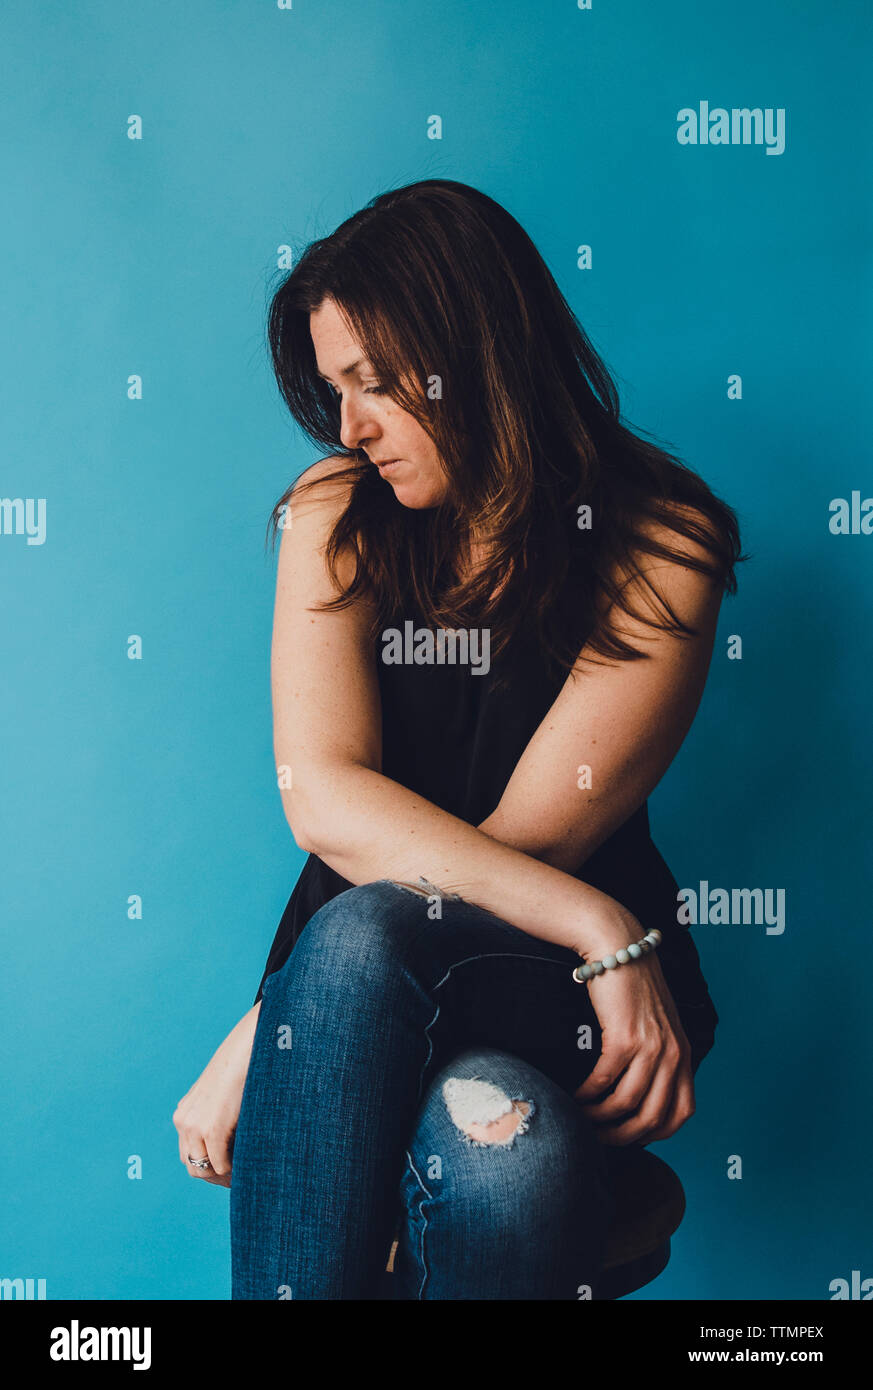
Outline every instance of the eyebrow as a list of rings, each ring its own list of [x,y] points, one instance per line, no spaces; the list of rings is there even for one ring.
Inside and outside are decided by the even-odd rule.
[[[351,375],[362,365],[366,363],[366,358],[361,358],[349,365],[340,369],[339,376],[347,377]],[[323,379],[329,381],[329,377],[317,370],[317,374]]]

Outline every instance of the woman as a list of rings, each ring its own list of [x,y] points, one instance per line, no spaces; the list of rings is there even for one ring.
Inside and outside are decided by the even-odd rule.
[[[403,1299],[574,1299],[595,1288],[610,1217],[604,1146],[649,1143],[673,1135],[694,1112],[693,1077],[718,1023],[690,936],[677,920],[677,885],[650,838],[646,799],[676,755],[702,696],[723,591],[734,592],[739,543],[735,516],[692,471],[621,424],[616,389],[528,236],[501,206],[463,183],[432,179],[384,194],[306,252],[273,298],[269,334],[277,380],[294,418],[328,453],[279,499],[271,520],[281,532],[272,656],[275,755],[284,810],[297,843],[310,854],[280,925],[257,999],[176,1109],[181,1159],[193,1176],[230,1186],[234,1299],[351,1299],[375,1297],[394,1233],[399,1238],[391,1296]]]

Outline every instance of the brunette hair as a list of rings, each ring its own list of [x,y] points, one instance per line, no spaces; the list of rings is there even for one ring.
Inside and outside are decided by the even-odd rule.
[[[642,553],[675,560],[710,575],[730,593],[736,592],[735,565],[742,559],[737,516],[685,463],[622,423],[616,386],[526,231],[497,201],[461,182],[431,178],[384,193],[306,249],[272,297],[267,328],[273,367],[282,396],[304,433],[340,462],[326,477],[299,480],[285,491],[271,512],[273,543],[290,494],[342,477],[351,484],[347,504],[332,529],[325,556],[340,593],[327,607],[344,606],[365,593],[374,603],[373,637],[411,604],[432,627],[490,626],[492,658],[521,630],[534,631],[545,659],[563,672],[573,667],[583,646],[611,660],[644,656],[618,634],[606,611],[610,604],[662,630],[692,634],[639,571]],[[340,440],[340,408],[335,392],[318,374],[308,317],[329,297],[340,308],[386,393],[415,418],[432,439],[449,480],[445,499],[433,509],[404,508],[361,449],[347,449]],[[489,538],[489,556],[474,574],[463,577],[457,564],[460,544],[474,529]],[[650,534],[652,521],[703,547],[708,559],[699,559]],[[656,615],[633,608],[624,591],[635,577],[650,589]],[[335,569],[341,552],[355,558],[353,579],[343,586]],[[580,508],[592,507],[592,528],[579,529]]]

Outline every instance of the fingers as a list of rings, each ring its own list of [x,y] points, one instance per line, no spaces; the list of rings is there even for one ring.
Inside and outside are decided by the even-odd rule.
[[[658,1073],[658,1054],[640,1051],[633,1057],[621,1075],[617,1085],[610,1092],[599,1099],[585,1101],[586,1114],[596,1123],[614,1123],[634,1114],[650,1092]]]
[[[686,1075],[680,1079],[674,1092],[673,1103],[664,1124],[651,1133],[647,1142],[651,1142],[671,1137],[696,1111],[694,1092],[693,1075]]]
[[[587,1102],[586,1109],[593,1119],[613,1120],[636,1111],[657,1089],[659,1094],[664,1090],[663,1079],[658,1089],[658,1079],[667,1076],[671,1093],[682,1058],[682,1051],[678,1039],[668,1031],[660,1038],[638,1049],[611,1094],[601,1099]],[[664,1099],[666,1109],[667,1095]]]
[[[227,1149],[214,1141],[208,1141],[195,1133],[190,1133],[180,1146],[180,1155],[190,1177],[213,1184],[229,1187],[231,1170]]]
[[[677,1082],[677,1073],[665,1066],[660,1066],[655,1072],[650,1084],[645,1091],[643,1101],[633,1113],[623,1115],[617,1122],[595,1120],[597,1138],[606,1145],[622,1145],[648,1142],[656,1128],[662,1127],[673,1106],[673,1098]]]
[[[226,1134],[213,1134],[205,1136],[204,1142],[208,1156],[212,1166],[212,1180],[228,1186],[230,1182],[231,1164],[231,1137]]]
[[[216,1185],[229,1188],[231,1184],[231,1178],[229,1173],[225,1175],[218,1175],[208,1170],[204,1170],[197,1174],[202,1180],[212,1185]]]
[[[204,1135],[198,1125],[188,1118],[182,1101],[172,1118],[178,1132],[179,1158],[189,1176],[216,1185],[230,1187],[232,1136],[215,1134]]]
[[[590,1074],[575,1093],[576,1098],[584,1102],[590,1101],[605,1091],[610,1090],[620,1078],[636,1054],[636,1050],[632,1045],[620,1050],[612,1045],[604,1032],[601,1054]]]
[[[586,1113],[597,1127],[597,1137],[606,1144],[624,1144],[646,1142],[669,1137],[694,1113],[693,1079],[690,1062],[690,1048],[680,1027],[681,1038],[670,1032],[664,1036],[659,1048],[617,1049],[605,1046],[605,1050],[586,1082],[577,1090],[576,1095],[585,1105]],[[611,1093],[596,1100],[589,1098],[592,1092],[600,1093],[611,1087]]]

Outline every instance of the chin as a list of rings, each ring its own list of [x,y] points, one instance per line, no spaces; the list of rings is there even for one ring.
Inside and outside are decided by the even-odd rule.
[[[441,500],[441,495],[438,490],[411,483],[406,484],[398,483],[393,488],[397,500],[404,506],[413,510],[433,508],[437,506]]]

